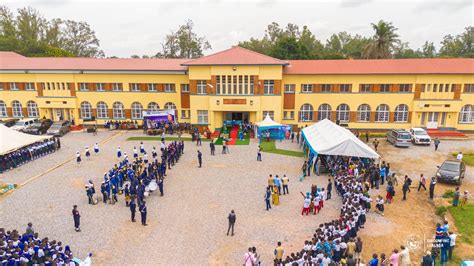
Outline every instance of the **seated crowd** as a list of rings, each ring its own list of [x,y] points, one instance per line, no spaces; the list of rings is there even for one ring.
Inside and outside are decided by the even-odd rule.
[[[21,148],[4,155],[0,155],[0,173],[7,171],[20,166],[28,162],[56,151],[56,150],[60,148],[60,140],[57,138],[52,138],[47,140],[41,141]]]

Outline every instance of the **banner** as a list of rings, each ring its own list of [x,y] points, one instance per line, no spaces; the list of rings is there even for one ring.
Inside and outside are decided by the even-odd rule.
[[[166,110],[147,111],[143,111],[143,118],[146,120],[150,120],[162,122],[171,122],[175,121],[175,110],[173,109],[168,109]]]

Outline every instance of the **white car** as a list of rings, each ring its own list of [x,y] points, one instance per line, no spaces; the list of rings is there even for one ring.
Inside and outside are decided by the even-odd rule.
[[[425,130],[421,128],[412,128],[411,130],[410,128],[410,133],[413,145],[414,144],[419,144],[430,145],[431,141],[431,138]]]
[[[22,131],[32,126],[33,124],[34,123],[38,121],[38,119],[36,118],[32,118],[30,119],[25,119],[17,121],[17,122],[10,128],[18,131]]]

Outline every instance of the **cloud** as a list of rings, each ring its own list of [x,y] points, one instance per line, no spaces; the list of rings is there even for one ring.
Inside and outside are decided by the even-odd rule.
[[[425,0],[416,5],[413,11],[417,13],[420,12],[433,12],[448,11],[453,12],[467,8],[467,9],[471,10],[471,15],[472,17],[473,2],[470,0],[448,1],[439,1],[433,2],[435,1],[429,1]]]
[[[372,0],[343,0],[340,2],[340,6],[343,7],[351,8],[356,7],[357,7],[368,4],[374,1]]]

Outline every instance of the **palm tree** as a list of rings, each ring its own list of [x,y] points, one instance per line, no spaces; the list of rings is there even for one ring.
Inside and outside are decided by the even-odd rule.
[[[387,22],[380,20],[377,24],[371,23],[373,29],[376,32],[364,49],[363,54],[363,58],[370,59],[384,59],[391,58],[393,49],[397,46],[400,41],[398,38],[400,36],[394,32],[399,29],[393,26],[391,22]]]

